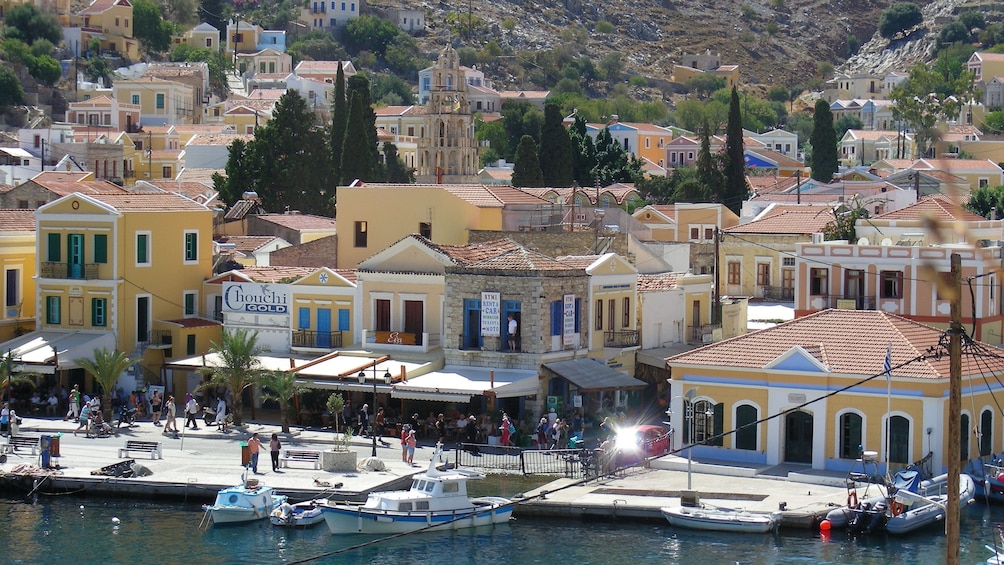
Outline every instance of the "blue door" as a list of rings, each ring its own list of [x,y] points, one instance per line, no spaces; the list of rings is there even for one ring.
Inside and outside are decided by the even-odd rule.
[[[317,329],[317,347],[322,348],[330,348],[331,344],[331,309],[319,308],[316,315],[317,323],[316,325]]]
[[[69,278],[76,279],[83,279],[83,234],[69,234],[67,239],[68,249],[68,268]]]

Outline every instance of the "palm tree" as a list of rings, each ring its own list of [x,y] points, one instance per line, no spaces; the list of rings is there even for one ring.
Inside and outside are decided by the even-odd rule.
[[[244,390],[256,384],[264,372],[257,357],[265,350],[257,345],[257,332],[251,333],[244,329],[237,329],[230,331],[224,331],[219,343],[213,342],[210,351],[222,356],[222,364],[211,368],[209,384],[229,387],[233,394],[232,412],[235,425],[242,425],[242,394]]]
[[[296,373],[280,371],[267,371],[262,374],[260,382],[264,399],[277,401],[280,409],[280,419],[283,433],[289,433],[289,410],[293,397],[303,392],[307,389],[296,382]]]
[[[102,403],[101,407],[106,421],[111,421],[111,393],[121,374],[135,362],[123,352],[118,350],[111,351],[105,348],[101,348],[93,350],[93,358],[83,358],[73,361],[91,374],[100,387],[102,394]]]

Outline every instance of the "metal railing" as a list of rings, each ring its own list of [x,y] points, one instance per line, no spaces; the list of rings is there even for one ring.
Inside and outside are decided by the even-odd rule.
[[[763,295],[763,299],[769,301],[794,301],[794,288],[790,288],[775,286],[762,286]]]
[[[687,335],[688,343],[703,343],[705,340],[705,336],[709,336],[708,339],[710,342],[710,337],[715,329],[721,329],[721,324],[704,324],[706,325],[694,326],[687,326]]]
[[[62,262],[42,262],[40,270],[42,278],[68,279],[83,280],[92,280],[99,279],[99,264],[89,263],[77,265],[80,267],[79,274],[71,273],[69,264]]]
[[[294,330],[292,336],[292,347],[304,347],[325,349],[342,348],[342,332],[319,332],[311,330]]]
[[[814,301],[820,298],[824,299],[824,307],[820,309],[835,308],[865,310],[876,310],[876,298],[871,296],[851,296],[829,295],[810,295],[809,300],[810,305]]]
[[[454,452],[455,466],[478,469],[488,472],[517,472],[524,475],[556,475],[574,479],[597,475],[599,465],[603,459],[602,450],[586,449],[556,449],[550,450],[522,449],[518,447],[461,443]]]
[[[623,330],[617,331],[611,330],[604,332],[604,345],[607,347],[630,347],[639,345],[639,331],[635,330]]]

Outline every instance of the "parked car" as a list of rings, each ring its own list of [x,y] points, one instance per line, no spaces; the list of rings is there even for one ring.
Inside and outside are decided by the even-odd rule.
[[[671,448],[671,431],[663,426],[655,425],[637,425],[618,429],[615,445],[618,457],[618,463],[622,465],[631,464],[644,458],[657,456],[667,453]]]

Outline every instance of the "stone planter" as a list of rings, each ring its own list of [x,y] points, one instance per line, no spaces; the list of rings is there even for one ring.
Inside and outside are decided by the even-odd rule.
[[[322,470],[331,472],[340,471],[351,472],[356,471],[357,454],[353,451],[342,451],[326,450],[321,452],[321,457],[320,461]]]

